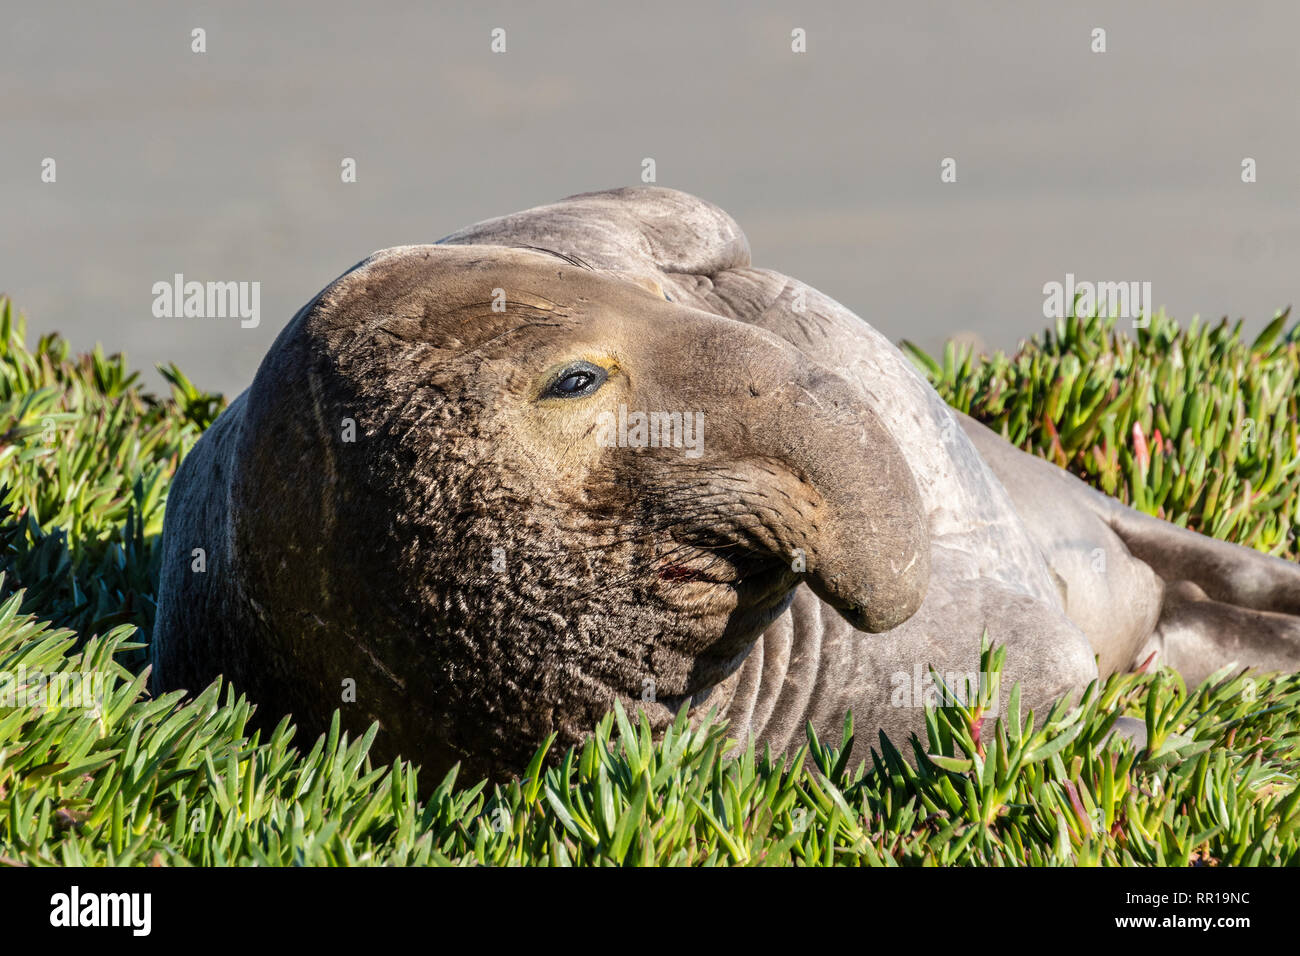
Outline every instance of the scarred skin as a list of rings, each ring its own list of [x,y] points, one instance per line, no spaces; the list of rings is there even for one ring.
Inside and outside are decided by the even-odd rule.
[[[1195,680],[1228,662],[1295,670],[1300,648],[1300,568],[1139,515],[949,409],[892,344],[839,304],[794,279],[751,267],[744,234],[718,207],[673,190],[642,188],[591,194],[479,224],[431,245],[383,250],[339,278],[297,315],[276,340],[253,382],[187,456],[169,494],[159,610],[153,643],[155,687],[198,689],[222,673],[258,704],[264,720],[289,712],[311,734],[325,727],[335,707],[354,731],[380,721],[379,753],[416,759],[437,775],[458,760],[473,774],[517,773],[549,733],[576,744],[618,699],[662,728],[685,702],[695,716],[717,707],[736,733],[786,752],[802,742],[805,722],[833,734],[851,707],[859,730],[881,729],[900,742],[924,725],[916,679],[928,665],[945,674],[977,673],[981,635],[1007,646],[1006,684],[1021,681],[1026,705],[1040,708],[1102,674],[1131,667],[1154,652]],[[699,456],[677,447],[613,447],[601,442],[603,415],[620,409],[703,415]],[[579,366],[606,376],[589,394],[558,395],[557,381]],[[194,571],[193,549],[204,549],[206,571]]]

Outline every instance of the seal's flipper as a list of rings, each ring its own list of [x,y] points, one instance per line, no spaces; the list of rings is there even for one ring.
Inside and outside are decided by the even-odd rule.
[[[1209,537],[1118,505],[1109,512],[1109,522],[1133,555],[1146,563],[1166,582],[1188,581],[1197,585],[1211,600],[1238,607],[1300,617],[1300,565],[1244,547]]]
[[[1253,609],[1212,599],[1198,586],[1188,581],[1178,581],[1168,586],[1159,622],[1141,654],[1156,653],[1158,661],[1178,671],[1189,686],[1200,682],[1229,663],[1249,667],[1262,672],[1300,670],[1300,616]]]
[[[1017,448],[968,416],[958,415],[959,420],[1010,495],[1052,570],[1062,582],[1067,615],[1085,632],[1100,659],[1102,674],[1136,667],[1153,651],[1192,684],[1230,662],[1265,670],[1300,670],[1300,566],[1238,545],[1211,538],[1139,512],[1099,492],[1070,473]]]
[[[1294,671],[1300,668],[1300,566],[1247,548],[1211,538],[1118,505],[1110,511],[1109,523],[1131,552],[1161,578],[1166,586],[1159,621],[1139,658],[1156,651],[1159,661],[1179,671],[1190,686],[1232,662],[1264,671]]]

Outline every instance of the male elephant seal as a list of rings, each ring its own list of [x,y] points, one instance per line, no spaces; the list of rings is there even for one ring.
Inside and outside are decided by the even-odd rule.
[[[196,689],[224,673],[273,720],[287,711],[313,733],[341,706],[349,727],[381,722],[380,752],[415,758],[437,773],[460,759],[473,774],[517,772],[550,731],[574,743],[619,699],[663,727],[685,701],[698,714],[716,706],[735,730],[783,752],[801,743],[805,721],[832,734],[852,707],[859,728],[881,728],[899,741],[922,726],[926,665],[945,675],[976,674],[982,633],[1007,647],[1007,683],[1021,681],[1027,705],[1038,707],[1156,652],[1194,681],[1226,662],[1294,670],[1300,657],[1300,568],[1135,513],[948,408],[892,344],[841,305],[792,278],[751,267],[746,237],[722,209],[677,191],[642,187],[590,194],[476,225],[434,244],[381,250],[329,285],[280,334],[253,380],[186,458],[170,491],[153,659],[156,687]]]

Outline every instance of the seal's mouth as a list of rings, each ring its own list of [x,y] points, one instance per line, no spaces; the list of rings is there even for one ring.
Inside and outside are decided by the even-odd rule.
[[[872,623],[863,604],[846,600],[835,586],[839,581],[824,582],[813,575],[795,573],[782,564],[774,564],[770,561],[717,562],[713,559],[702,564],[697,558],[662,561],[657,574],[659,580],[671,584],[686,584],[699,583],[725,588],[736,595],[736,615],[746,631],[755,626],[767,627],[789,605],[794,589],[801,581],[808,584],[819,598],[835,610],[846,622],[859,631],[871,631]]]
[[[669,562],[662,565],[658,573],[659,579],[663,581],[712,581],[703,570],[678,563]]]
[[[658,580],[675,593],[679,604],[715,612],[725,608],[727,620],[717,651],[725,652],[727,648],[752,641],[788,608],[801,577],[784,563],[761,555],[728,553],[724,558],[718,552],[703,550],[686,556],[678,555],[660,562],[657,573]]]
[[[713,553],[703,552],[697,556],[664,560],[659,564],[657,576],[660,581],[671,583],[701,583],[728,587],[743,599],[759,599],[786,584],[785,590],[792,589],[799,577],[783,564],[760,560],[728,558],[720,561]]]
[[[690,672],[684,684],[674,689],[678,696],[670,700],[672,715],[684,700],[698,698],[736,672],[757,640],[789,607],[800,579],[784,562],[733,547],[699,548],[680,545],[658,563],[655,573],[661,598],[679,614],[675,627],[679,648],[691,658]]]

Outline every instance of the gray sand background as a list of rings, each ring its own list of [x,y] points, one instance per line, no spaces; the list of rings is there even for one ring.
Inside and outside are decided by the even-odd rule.
[[[245,387],[277,331],[320,287],[375,248],[434,240],[468,223],[579,192],[639,182],[643,157],[655,158],[658,184],[692,191],[727,208],[748,232],[756,262],[796,275],[841,300],[887,334],[933,347],[958,332],[1004,348],[1044,327],[1042,286],[1071,272],[1081,279],[1152,281],[1155,299],[1180,318],[1242,316],[1256,329],[1298,296],[1300,272],[1300,114],[1295,47],[1300,11],[1295,3],[494,3],[443,5],[408,3],[4,3],[5,56],[0,57],[0,285],[28,315],[30,333],[59,329],[77,346],[125,350],[156,387],[155,363],[175,361],[200,385],[233,394]],[[261,326],[243,330],[235,320],[153,318],[151,286],[180,272],[190,279],[261,282]],[[939,162],[957,159],[958,183],[940,183]],[[358,183],[340,182],[342,157],[357,159]],[[791,28],[807,30],[808,53],[790,52]],[[507,53],[489,51],[491,28],[506,28]],[[1108,53],[1090,52],[1090,31],[1106,28]],[[1257,160],[1259,182],[1240,182],[1244,156]],[[207,30],[207,53],[192,54],[190,30]],[[40,182],[43,158],[56,158],[57,183]]]

